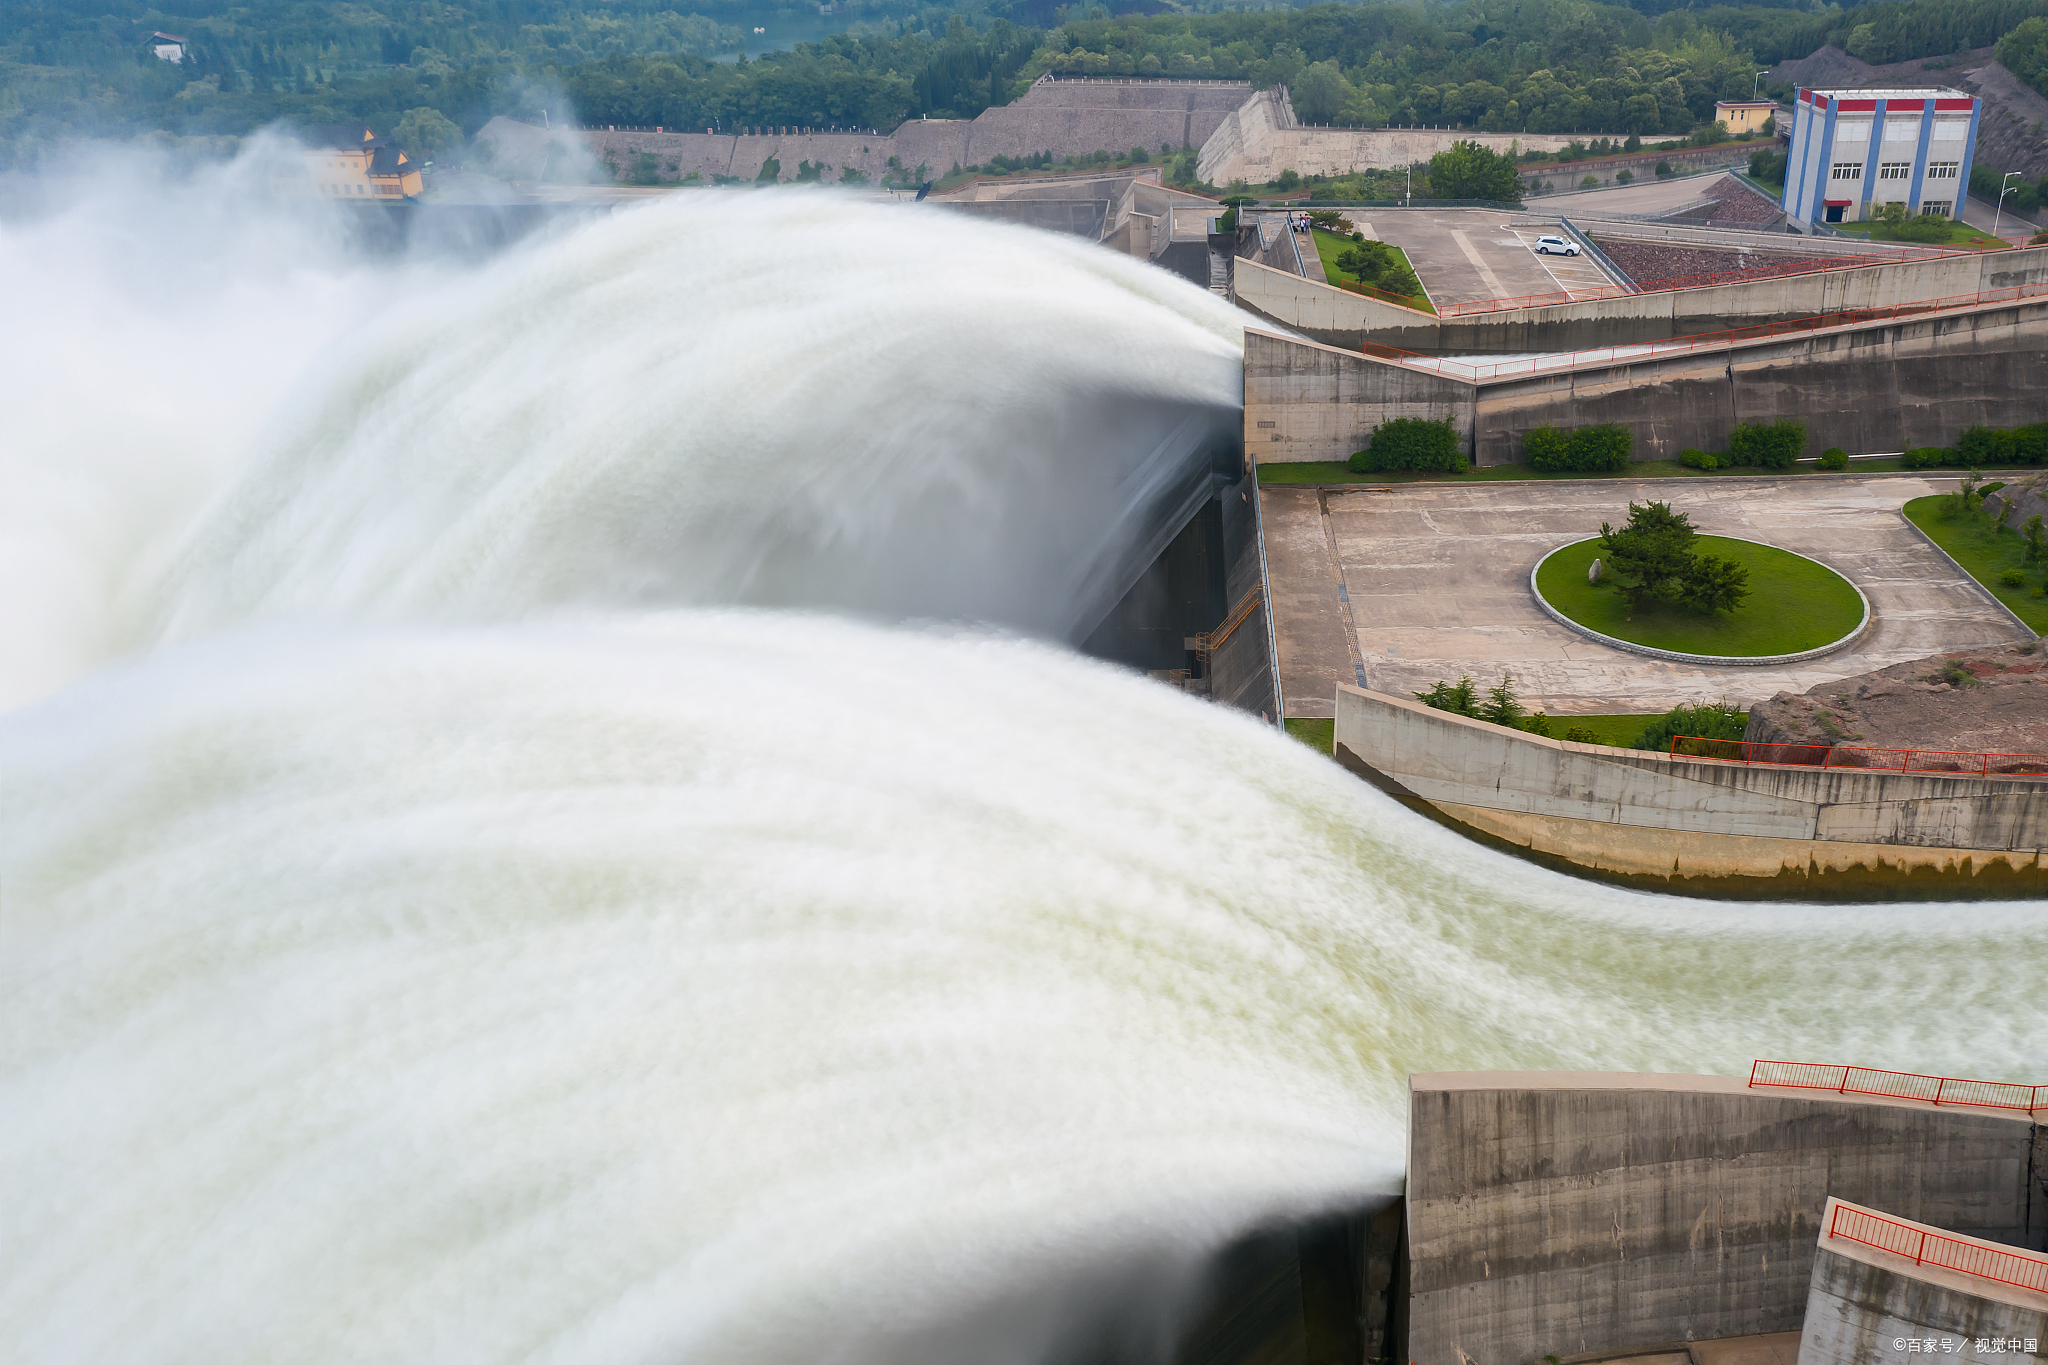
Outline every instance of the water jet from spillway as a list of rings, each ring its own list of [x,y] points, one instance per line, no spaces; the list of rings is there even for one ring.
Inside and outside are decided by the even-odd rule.
[[[1577,884],[1472,847],[1251,719],[1012,633],[901,621],[945,614],[1055,635],[1077,600],[1075,559],[1111,539],[1119,512],[1064,501],[1126,448],[1072,412],[1204,413],[1233,402],[1231,315],[1189,285],[1080,243],[778,191],[625,213],[434,282],[404,262],[255,275],[222,353],[287,334],[299,291],[347,286],[393,302],[361,328],[328,313],[330,342],[240,460],[175,462],[194,479],[103,585],[104,648],[44,640],[47,616],[10,616],[8,642],[45,661],[0,723],[0,1112],[0,1357],[41,1361],[1046,1361],[1098,1340],[1135,1360],[1171,1342],[1204,1253],[1253,1226],[1382,1198],[1398,1189],[1408,1071],[1511,1066],[1731,1070],[1770,1048],[2019,1072],[2037,1060],[2044,1008],[2011,987],[2048,967],[2039,907],[1716,907]],[[138,408],[82,452],[61,408],[36,408],[10,458],[120,492],[152,417]],[[10,539],[11,563],[100,564],[100,538]],[[162,422],[168,441],[247,397],[202,389]],[[72,254],[75,287],[122,307],[93,255]],[[36,237],[0,234],[0,279],[21,278]],[[988,513],[981,541],[949,529],[962,510]]]

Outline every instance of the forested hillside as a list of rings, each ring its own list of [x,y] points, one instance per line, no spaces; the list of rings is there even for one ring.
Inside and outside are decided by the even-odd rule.
[[[0,24],[0,165],[29,163],[68,140],[157,130],[184,137],[235,137],[275,121],[306,124],[357,118],[409,140],[416,155],[443,152],[495,114],[577,116],[588,122],[704,128],[783,123],[889,128],[909,116],[968,116],[1012,98],[1041,73],[1203,76],[1288,84],[1304,120],[1365,126],[1418,123],[1498,130],[1684,133],[1710,117],[1716,99],[1749,97],[1760,69],[1831,43],[1869,62],[1896,61],[1993,45],[2023,79],[2048,83],[2048,0],[1893,0],[1814,11],[1802,2],[1690,8],[1678,0],[1609,5],[1570,0],[1381,0],[1293,9],[1093,17],[1045,27],[1071,11],[1034,0],[960,0],[949,7],[904,0],[841,0],[792,6],[784,0],[458,0],[258,0],[15,0]],[[758,22],[773,17],[846,24],[846,31],[752,61],[721,61]],[[159,29],[189,41],[183,63],[159,61],[145,40]]]

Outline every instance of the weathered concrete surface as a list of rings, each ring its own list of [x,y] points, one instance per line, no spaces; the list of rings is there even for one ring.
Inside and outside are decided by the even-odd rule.
[[[1446,376],[1387,364],[1333,348],[1300,343],[1252,328],[1245,332],[1245,442],[1261,463],[1343,460],[1363,446],[1376,425],[1396,417],[1450,418],[1457,424],[1460,440],[1470,447],[1477,410],[1476,385]],[[1240,264],[1240,270],[1258,271],[1264,268]]]
[[[1225,565],[1224,599],[1228,606],[1222,623],[1210,633],[1209,694],[1213,699],[1278,722],[1281,708],[1277,693],[1271,599],[1266,586],[1255,472],[1248,468],[1241,482],[1220,492],[1222,543]]]
[[[1485,687],[1510,672],[1526,705],[1558,715],[1661,712],[1683,702],[1725,697],[1745,704],[1933,654],[2030,638],[1982,589],[1912,531],[1897,511],[1904,501],[1954,486],[1949,478],[1804,474],[1780,477],[1435,482],[1328,491],[1272,484],[1263,489],[1284,691],[1290,715],[1329,716],[1336,684],[1358,681],[1349,655],[1355,636],[1366,686],[1401,696],[1468,672]],[[1819,560],[1846,576],[1871,601],[1873,623],[1852,646],[1819,660],[1770,667],[1719,667],[1661,662],[1598,644],[1551,622],[1529,594],[1528,574],[1545,553],[1626,518],[1629,503],[1667,500],[1706,533],[1763,541]]]
[[[1057,157],[1144,147],[1151,153],[1203,145],[1224,118],[1251,95],[1248,83],[1223,81],[1047,79],[1008,105],[991,108],[971,120],[910,119],[891,132],[784,128],[737,134],[687,130],[582,130],[596,158],[626,172],[639,152],[655,154],[665,179],[696,173],[707,182],[720,175],[755,181],[769,156],[780,161],[782,179],[793,180],[803,159],[824,165],[833,180],[847,166],[879,180],[893,156],[907,174],[922,165],[934,176],[1001,155],[1020,157],[1048,151]],[[487,140],[517,131],[503,126],[514,121],[494,119],[478,136]]]
[[[1800,1092],[1752,1092],[1736,1078],[1568,1073],[1466,1073],[1412,1076],[1407,1200],[1410,1272],[1408,1357],[1420,1365],[1536,1365],[1540,1358],[1797,1328],[1805,1310],[1822,1212],[1830,1193],[2013,1244],[2029,1238],[2027,1174],[2038,1138],[2026,1117],[1888,1101],[1857,1102]]]
[[[1675,459],[1683,448],[1725,449],[1732,425],[1798,416],[1807,422],[1809,454],[1834,445],[1855,452],[1951,444],[1968,425],[2019,426],[2035,420],[2048,385],[2048,297],[2036,297],[1893,321],[1859,323],[1779,337],[1653,349],[1610,360],[1536,363],[1471,380],[1449,361],[1441,373],[1424,362],[1400,363],[1247,328],[1245,359],[1247,436],[1265,462],[1342,459],[1361,446],[1375,424],[1389,416],[1449,417],[1480,466],[1520,462],[1525,434],[1536,427],[1621,423],[1632,428],[1636,459]]]
[[[1205,183],[1221,185],[1237,179],[1264,184],[1289,167],[1304,175],[1341,175],[1368,168],[1395,168],[1426,160],[1458,140],[1471,140],[1504,152],[1514,143],[1524,150],[1554,151],[1563,148],[1573,135],[1487,133],[1453,129],[1388,129],[1370,130],[1300,126],[1284,88],[1256,93],[1222,122],[1201,146],[1197,172]]]
[[[1366,340],[1424,354],[1461,355],[1541,352],[1654,342],[1764,323],[1951,298],[2048,281],[2048,246],[1997,253],[1974,253],[1576,302],[1561,302],[1439,320],[1387,305],[1346,307],[1316,289],[1283,289],[1277,280],[1245,300],[1262,315],[1323,343],[1356,349]],[[1457,277],[1441,267],[1423,276],[1433,296],[1452,301],[1488,294],[1456,289]],[[1404,215],[1382,211],[1374,221],[1382,234],[1407,227]],[[1536,293],[1551,286],[1533,281],[1523,293]],[[1426,243],[1404,248],[1427,253]]]
[[[1479,464],[1520,462],[1524,433],[1539,426],[1622,422],[1634,430],[1636,459],[1675,459],[1683,448],[1724,449],[1731,425],[1797,416],[1807,421],[1810,454],[1835,445],[1856,452],[1951,444],[1968,425],[2019,426],[2036,419],[2048,387],[2048,298],[2035,298],[1897,321],[1842,327],[1773,340],[1739,342],[1682,353],[1479,384],[1475,452]]]
[[[1819,896],[1865,900],[1952,894],[2037,896],[2048,892],[2048,780],[1722,763],[1552,740],[1431,709],[1406,698],[1340,687],[1336,706],[1336,758],[1360,776],[1411,803],[1420,800],[1494,841],[1561,869],[1658,890],[1727,897]]]
[[[1336,684],[1363,680],[1351,641],[1343,585],[1332,553],[1322,495],[1318,489],[1283,485],[1259,489],[1282,699],[1289,716],[1325,717],[1333,715]]]
[[[1935,1339],[1946,1358],[2015,1365],[2014,1359],[2048,1361],[2048,1295],[1927,1264],[1860,1243],[1827,1235],[1834,1209],[1844,1201],[1830,1197],[1822,1217],[1797,1365],[1896,1365],[1904,1354],[1896,1344],[1901,1338]],[[1955,1229],[1917,1224],[1921,1230],[1953,1237]],[[1907,1221],[1886,1208],[1865,1210],[1898,1221]],[[2034,1342],[2034,1349],[2003,1347],[2014,1339]],[[1978,1246],[2001,1251],[1999,1243],[1964,1237]],[[1990,1340],[2001,1341],[2001,1350],[1989,1350]]]

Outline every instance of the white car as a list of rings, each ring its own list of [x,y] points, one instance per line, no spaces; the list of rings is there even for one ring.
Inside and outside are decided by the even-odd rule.
[[[1535,250],[1538,254],[1559,254],[1569,257],[1575,257],[1581,254],[1581,248],[1576,244],[1560,236],[1544,235],[1537,239]]]

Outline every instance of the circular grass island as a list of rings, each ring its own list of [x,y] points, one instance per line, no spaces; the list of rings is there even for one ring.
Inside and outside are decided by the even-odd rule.
[[[1757,542],[1700,534],[1691,545],[1692,552],[1738,563],[1749,569],[1749,595],[1735,611],[1706,615],[1680,607],[1644,611],[1633,608],[1609,579],[1597,584],[1587,581],[1590,564],[1601,555],[1602,541],[1596,536],[1558,548],[1540,561],[1530,579],[1539,603],[1563,623],[1633,651],[1703,662],[1760,663],[1814,656],[1848,644],[1868,622],[1868,606],[1861,593],[1840,574],[1809,558]]]

